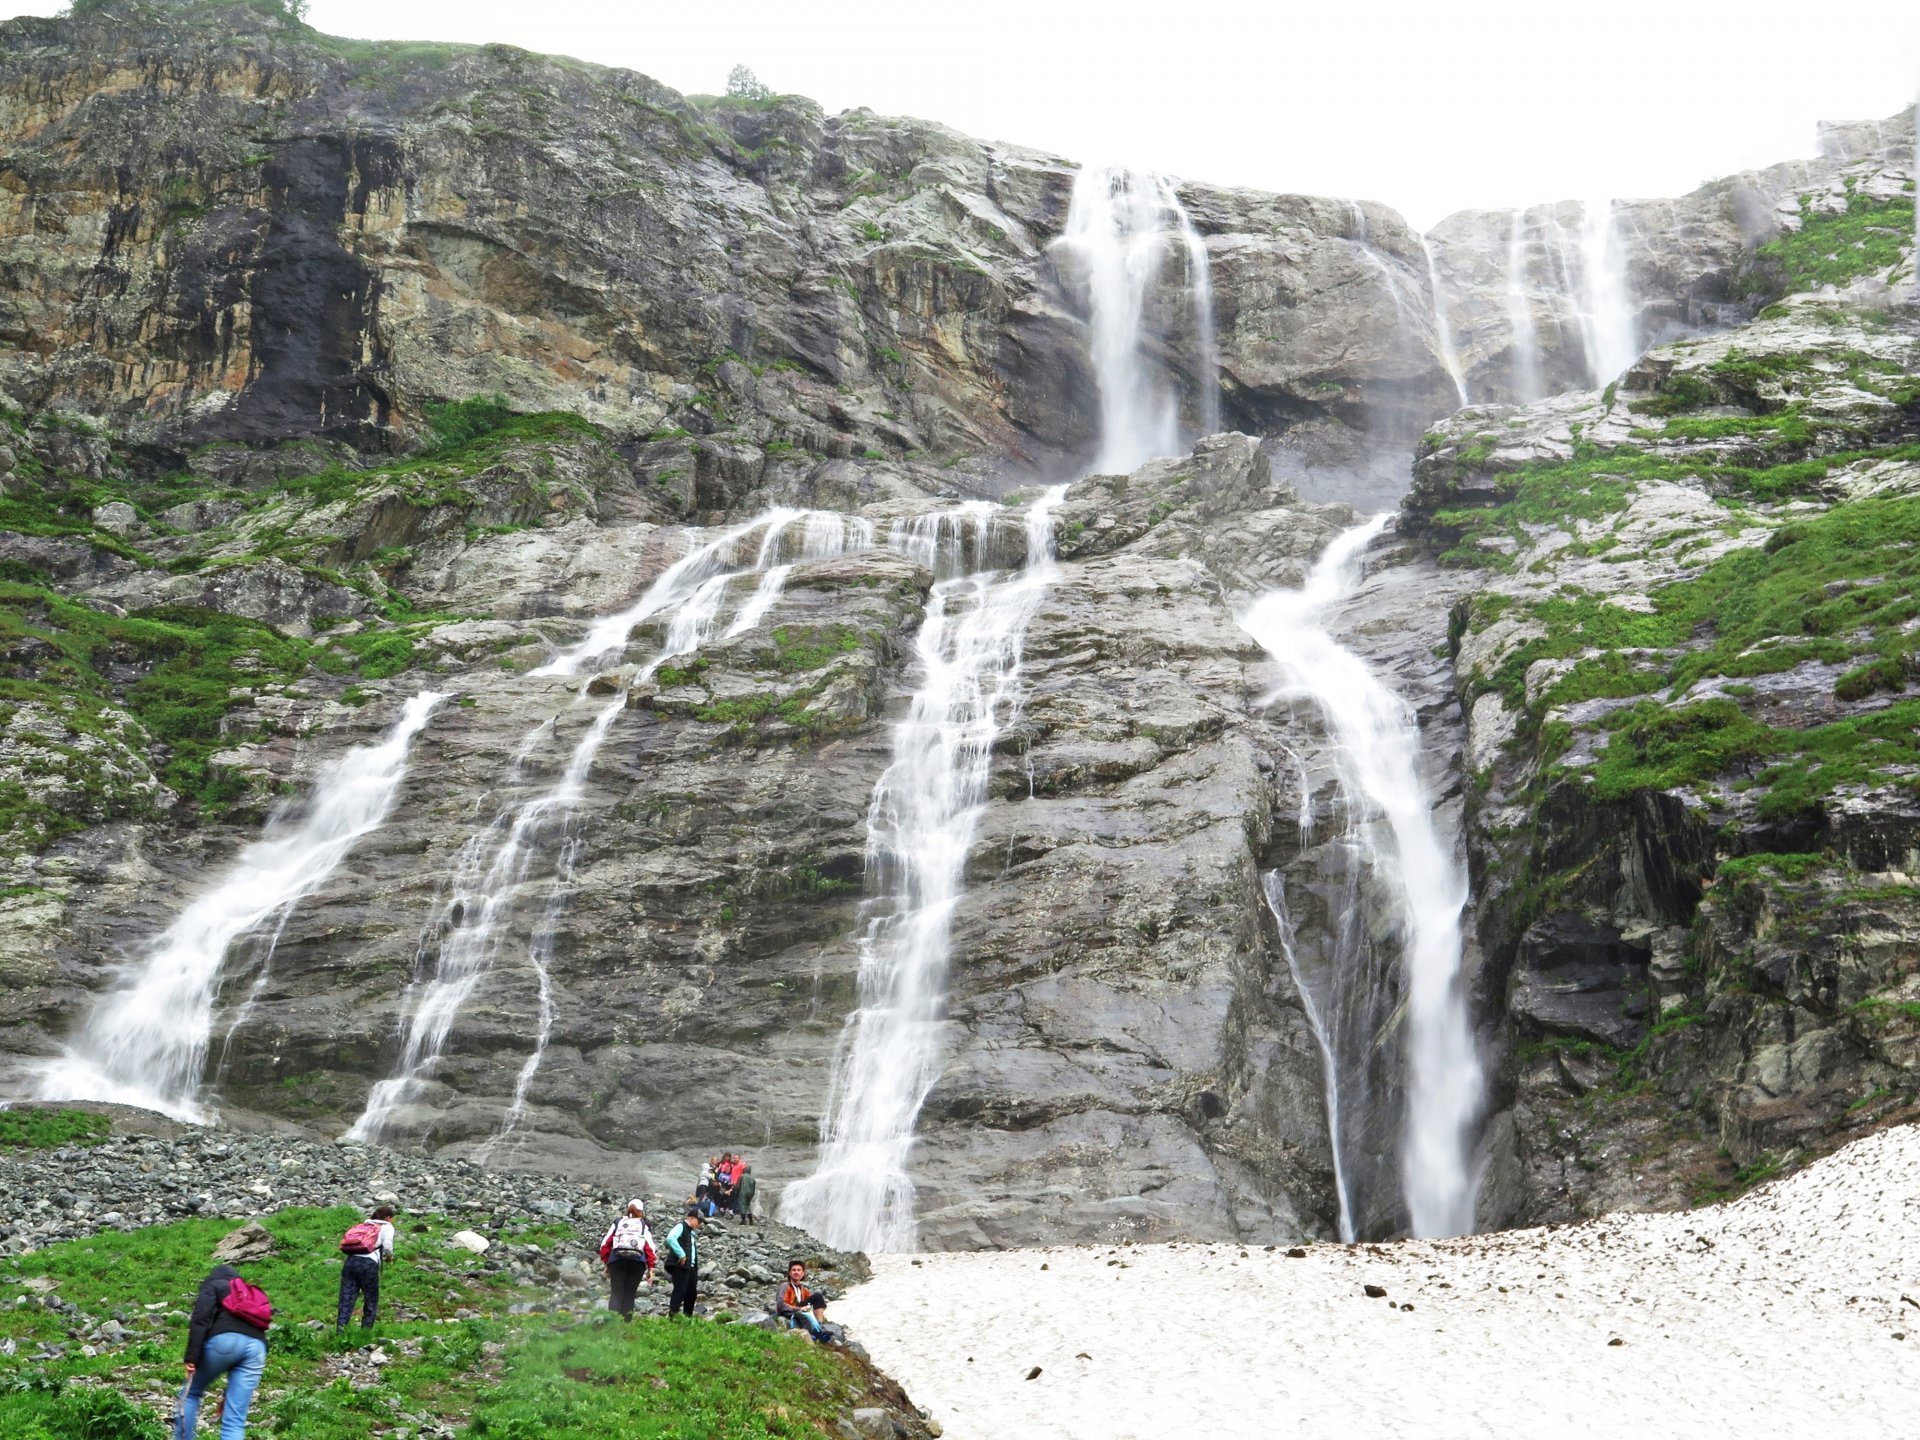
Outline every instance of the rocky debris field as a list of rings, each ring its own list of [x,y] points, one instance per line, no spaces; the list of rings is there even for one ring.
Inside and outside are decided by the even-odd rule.
[[[97,1144],[0,1153],[0,1254],[16,1254],[108,1231],[128,1231],[191,1217],[259,1221],[288,1208],[391,1204],[401,1211],[399,1256],[406,1259],[408,1216],[459,1219],[464,1229],[489,1241],[484,1264],[521,1283],[550,1288],[548,1301],[521,1301],[522,1313],[548,1308],[582,1308],[605,1289],[597,1249],[600,1237],[632,1195],[603,1185],[490,1169],[463,1160],[437,1159],[373,1146],[345,1145],[181,1127],[177,1136],[114,1135]],[[753,1225],[715,1219],[703,1230],[703,1287],[712,1305],[743,1312],[765,1309],[790,1257],[802,1257],[831,1290],[857,1283],[869,1275],[866,1257],[827,1249],[803,1232],[765,1219]],[[644,1196],[657,1233],[678,1219],[684,1196]],[[564,1244],[514,1243],[513,1234],[529,1224],[563,1230],[571,1238]],[[642,1294],[642,1308],[664,1314],[665,1293]]]

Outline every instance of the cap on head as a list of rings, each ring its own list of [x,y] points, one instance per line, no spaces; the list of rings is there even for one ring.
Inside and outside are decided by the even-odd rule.
[[[643,1199],[637,1198],[633,1198],[628,1203],[627,1208],[629,1212],[641,1214],[645,1214],[645,1203]]]

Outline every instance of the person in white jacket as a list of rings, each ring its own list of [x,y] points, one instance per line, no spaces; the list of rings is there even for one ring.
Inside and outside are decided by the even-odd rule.
[[[600,1244],[600,1254],[607,1271],[610,1285],[609,1308],[622,1316],[623,1320],[631,1321],[637,1290],[642,1283],[649,1283],[657,1254],[645,1217],[644,1201],[636,1197],[630,1201],[624,1213],[614,1221]]]

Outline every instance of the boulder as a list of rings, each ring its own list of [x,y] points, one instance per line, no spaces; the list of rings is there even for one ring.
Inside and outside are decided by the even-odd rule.
[[[277,1246],[275,1238],[258,1222],[250,1222],[226,1235],[214,1249],[212,1258],[219,1263],[239,1265],[267,1258],[275,1253]]]

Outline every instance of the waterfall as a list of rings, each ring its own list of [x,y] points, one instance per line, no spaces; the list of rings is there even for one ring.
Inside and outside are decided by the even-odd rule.
[[[500,958],[521,890],[533,877],[543,855],[553,855],[543,909],[523,952],[537,986],[538,1012],[534,1046],[517,1076],[511,1103],[483,1154],[520,1122],[551,1035],[554,1011],[551,967],[554,939],[581,849],[580,813],[589,773],[626,703],[624,691],[602,706],[576,742],[557,781],[530,797],[506,804],[462,849],[449,895],[429,933],[442,934],[432,974],[416,983],[402,1027],[400,1056],[392,1074],[374,1085],[347,1139],[371,1141],[389,1133],[402,1106],[417,1097],[437,1067],[463,1008]],[[658,577],[632,606],[591,626],[585,639],[533,673],[575,676],[592,661],[623,650],[635,625],[665,616],[668,634],[636,678],[644,681],[669,660],[692,654],[706,643],[750,630],[771,610],[795,564],[835,556],[874,544],[875,526],[859,517],[776,508],[696,545]],[[553,717],[536,725],[515,753],[512,781],[538,741],[554,731]],[[755,574],[760,579],[723,631],[721,624],[730,595]],[[735,557],[756,532],[762,532],[749,562]]]
[[[398,1108],[419,1090],[440,1058],[458,1014],[497,956],[496,933],[511,911],[519,886],[527,879],[550,821],[567,822],[583,797],[586,777],[626,699],[622,695],[605,704],[577,743],[558,782],[543,793],[500,814],[488,834],[501,836],[493,845],[468,843],[447,912],[453,928],[441,946],[437,970],[422,988],[405,1024],[401,1056],[393,1075],[374,1084],[360,1117],[346,1134],[347,1140],[372,1141],[382,1137]]]
[[[1578,372],[1584,384],[1597,389],[1615,380],[1639,357],[1640,349],[1626,251],[1613,201],[1595,201],[1582,205],[1578,232],[1571,231],[1556,206],[1512,213],[1508,243],[1506,305],[1513,350],[1511,378],[1515,399],[1523,403],[1541,398],[1567,378],[1567,365],[1561,361],[1551,383],[1542,371],[1549,358],[1542,355],[1534,317],[1534,270],[1542,271],[1552,315],[1563,341],[1570,326],[1577,331],[1581,347]]]
[[[1408,309],[1395,271],[1371,244],[1368,224],[1364,211],[1357,203],[1349,202],[1349,241],[1355,245],[1361,255],[1380,276],[1394,307],[1398,344],[1404,348],[1411,334]]]
[[[400,719],[377,745],[355,747],[320,773],[304,808],[275,816],[263,837],[244,848],[218,883],[191,903],[149,947],[147,957],[101,1000],[65,1057],[46,1068],[39,1089],[43,1098],[100,1100],[128,1104],[197,1122],[207,1117],[198,1097],[212,1030],[218,982],[228,951],[269,921],[277,921],[274,939],[291,908],[326,881],[357,841],[385,821],[406,775],[410,744],[444,695],[427,691],[407,701]]]
[[[1467,382],[1454,337],[1451,304],[1443,284],[1436,249],[1427,237],[1422,236],[1421,241],[1426,260],[1437,344],[1441,361],[1456,389],[1459,405],[1463,408],[1471,404]]]
[[[1346,1174],[1344,1132],[1342,1128],[1340,1070],[1330,1033],[1318,1000],[1305,977],[1296,952],[1294,924],[1288,909],[1283,879],[1277,870],[1263,876],[1262,891],[1277,926],[1283,957],[1301,1000],[1311,1033],[1321,1056],[1325,1109],[1337,1202],[1337,1234],[1342,1243],[1352,1244],[1357,1237],[1351,1197]]]
[[[1420,773],[1420,736],[1413,711],[1328,632],[1324,614],[1358,586],[1363,550],[1387,523],[1384,514],[1335,538],[1300,590],[1271,592],[1256,602],[1238,622],[1280,665],[1284,682],[1266,701],[1307,698],[1319,709],[1336,749],[1337,766],[1355,834],[1376,880],[1389,886],[1398,911],[1407,1030],[1401,1163],[1403,1193],[1413,1234],[1435,1236],[1471,1232],[1474,1219],[1474,1183],[1468,1155],[1482,1097],[1482,1079],[1463,996],[1460,914],[1467,897],[1467,878],[1434,824],[1433,798]]]
[[[936,582],[915,647],[920,680],[906,717],[894,727],[891,762],[875,788],[868,814],[867,869],[881,892],[868,906],[859,940],[859,1007],[848,1019],[837,1054],[815,1170],[781,1196],[780,1216],[837,1247],[878,1252],[911,1249],[915,1241],[914,1186],[907,1173],[915,1122],[942,1066],[942,1027],[954,911],[962,895],[964,865],[984,805],[994,743],[1021,705],[1021,649],[1025,629],[1054,571],[1050,514],[1065,492],[1053,487],[1027,509],[1025,563],[1014,571],[964,570]],[[943,526],[936,517],[901,538],[903,549],[925,544],[960,559],[972,530],[976,557],[986,550],[988,513],[977,510]]]
[[[1185,260],[1187,296],[1193,317],[1196,393],[1193,410],[1202,434],[1219,429],[1216,343],[1207,249],[1167,178],[1125,169],[1088,166],[1076,175],[1065,230],[1054,246],[1084,271],[1090,324],[1090,354],[1098,391],[1100,442],[1091,473],[1127,473],[1148,459],[1182,453],[1190,443],[1180,424],[1180,403],[1170,374],[1147,353],[1146,307],[1170,240],[1177,243]]]
[[[1617,229],[1615,205],[1610,200],[1587,203],[1583,210],[1581,248],[1585,303],[1582,316],[1589,385],[1598,388],[1615,381],[1640,355],[1630,285],[1626,270],[1625,248]]]
[[[1507,262],[1506,306],[1513,358],[1511,381],[1516,402],[1526,403],[1542,398],[1538,343],[1529,284],[1524,212],[1516,208],[1511,215]]]
[[[708,618],[721,601],[731,580],[764,567],[788,526],[807,512],[777,507],[729,529],[693,549],[663,572],[629,608],[595,621],[582,641],[532,672],[536,676],[572,676],[591,663],[625,647],[634,628],[668,609],[683,611],[696,597]],[[766,531],[751,567],[735,567],[732,558],[741,541],[764,527]],[[704,596],[699,592],[714,581]]]

